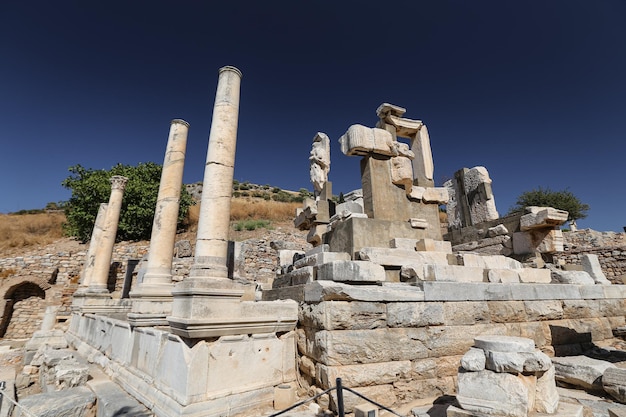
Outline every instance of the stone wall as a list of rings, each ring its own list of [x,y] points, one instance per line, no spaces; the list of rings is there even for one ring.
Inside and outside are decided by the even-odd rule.
[[[626,240],[626,233],[606,232],[599,232],[589,229],[585,229],[574,232],[567,232],[563,233],[564,239],[564,252],[555,254],[555,262],[559,260],[567,264],[577,265],[581,265],[582,255],[586,253],[597,255],[604,274],[612,283],[617,284],[626,283]]]
[[[65,239],[55,244],[28,252],[18,257],[0,258],[0,270],[8,274],[5,278],[0,279],[0,300],[8,299],[16,300],[16,286],[29,283],[37,283],[46,294],[39,302],[43,311],[47,305],[60,306],[57,315],[60,322],[69,319],[72,296],[78,286],[88,246],[69,239]],[[275,230],[268,230],[265,238],[248,239],[237,243],[236,277],[269,286],[276,275],[278,267],[277,259],[278,253],[273,247],[300,250],[310,246],[306,243],[304,234],[297,231],[286,231],[279,228]],[[110,288],[113,298],[120,298],[129,260],[145,260],[149,247],[149,242],[120,242],[115,244],[113,251],[111,272],[113,276]],[[7,333],[5,338],[16,337],[30,337],[33,331],[38,330],[42,319],[42,314],[31,312],[22,314],[23,309],[19,301],[13,305],[13,318],[20,317],[20,334]],[[172,270],[174,280],[179,281],[187,277],[193,262],[193,244],[190,249],[174,259]],[[134,283],[143,264],[141,261],[135,268],[132,277]]]
[[[8,275],[0,281],[0,299],[5,307],[8,303],[9,311],[2,310],[4,315],[10,315],[10,320],[4,324],[6,328],[5,338],[27,338],[40,328],[45,306],[52,305],[59,306],[57,317],[61,323],[69,319],[73,293],[77,289],[86,254],[87,246],[74,241],[64,240],[57,244],[27,252],[23,256],[0,258],[0,269]],[[119,297],[129,259],[141,259],[147,252],[148,246],[147,242],[123,242],[115,245],[112,262],[115,267],[111,269],[115,274],[115,286],[117,297]],[[24,296],[23,292],[31,291],[33,286],[40,288],[41,294]]]
[[[22,286],[15,291],[10,320],[8,321],[6,330],[4,333],[4,338],[11,339],[25,339],[31,337],[35,331],[39,330],[39,325],[42,319],[45,308],[45,292],[33,284]]]
[[[298,333],[299,369],[309,383],[323,389],[334,386],[336,377],[341,377],[343,384],[387,406],[404,403],[414,399],[454,394],[460,358],[472,345],[475,337],[481,335],[505,335],[526,337],[534,340],[537,347],[550,356],[579,354],[593,344],[613,338],[612,329],[623,325],[626,312],[626,299],[608,299],[516,300],[417,302],[322,301],[316,304],[306,304],[302,307]],[[345,399],[348,409],[363,401],[349,394]]]

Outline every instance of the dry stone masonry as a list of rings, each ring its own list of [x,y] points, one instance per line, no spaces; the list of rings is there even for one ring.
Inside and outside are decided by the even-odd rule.
[[[173,242],[188,124],[177,118],[171,125],[150,245],[113,245],[125,179],[113,177],[111,199],[94,227],[91,246],[97,250],[79,252],[84,263],[53,258],[33,284],[37,289],[22,296],[15,276],[5,287],[5,311],[19,297],[35,296],[41,326],[24,345],[22,374],[7,374],[6,381],[24,392],[38,385],[43,393],[18,399],[38,413],[43,402],[68,415],[80,416],[122,413],[121,406],[147,417],[253,415],[272,407],[287,407],[300,397],[331,389],[339,377],[346,386],[387,407],[400,407],[428,397],[456,399],[444,409],[447,417],[583,416],[582,407],[560,399],[557,382],[600,391],[624,403],[624,372],[615,363],[626,360],[624,352],[610,346],[626,327],[626,287],[617,281],[615,270],[607,273],[607,259],[597,253],[566,253],[562,226],[568,214],[550,207],[531,207],[516,216],[498,217],[487,171],[482,167],[460,170],[449,185],[436,187],[429,133],[424,122],[404,117],[406,109],[384,102],[376,111],[376,127],[353,124],[339,140],[343,155],[360,158],[361,188],[345,194],[342,202],[334,201],[330,177],[330,137],[319,131],[313,138],[309,170],[315,193],[296,214],[294,225],[307,234],[307,245],[285,237],[234,244],[227,242],[237,131],[241,71],[225,66],[219,72],[206,162],[197,242]],[[378,411],[364,406],[362,398],[347,392],[344,397],[345,411],[361,415]],[[439,207],[448,203],[450,226],[445,241],[440,228]],[[338,394],[319,397],[317,406],[339,411]],[[0,260],[0,266],[16,266],[34,273],[31,259]],[[58,319],[63,313],[70,320],[65,333]],[[575,254],[579,267],[565,261]],[[415,408],[413,416],[432,415]],[[4,314],[3,326],[11,324]]]

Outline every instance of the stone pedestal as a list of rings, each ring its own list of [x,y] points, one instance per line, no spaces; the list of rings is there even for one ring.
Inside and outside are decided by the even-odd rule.
[[[342,222],[337,223],[332,233],[327,235],[327,242],[331,252],[348,252],[355,260],[361,248],[368,247],[391,248],[392,240],[398,238],[410,239],[416,241],[429,238],[434,239],[429,235],[429,231],[434,229],[422,229],[412,228],[409,222],[385,220],[355,217],[351,217]]]
[[[171,271],[173,258],[183,174],[184,162],[189,124],[183,120],[175,119],[171,123],[156,206],[148,257],[147,269],[142,282],[129,295],[134,300],[132,310],[128,317],[130,323],[135,326],[145,326],[168,325],[166,318],[171,313],[172,293],[173,288]]]

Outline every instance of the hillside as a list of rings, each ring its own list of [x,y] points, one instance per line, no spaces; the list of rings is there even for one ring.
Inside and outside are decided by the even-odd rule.
[[[19,256],[27,252],[42,248],[49,245],[73,252],[84,246],[75,239],[64,236],[63,227],[65,216],[61,211],[42,211],[38,213],[12,214],[0,214],[0,258],[6,257]],[[296,209],[302,205],[296,201],[277,201],[272,199],[271,195],[280,195],[279,200],[286,195],[298,197],[300,193],[282,190],[273,192],[277,187],[271,187],[264,189],[260,186],[256,186],[261,190],[253,189],[257,193],[262,192],[264,196],[240,195],[233,198],[231,208],[231,240],[238,241],[260,237],[269,229],[278,228],[298,232],[293,226],[293,220]],[[190,208],[184,230],[179,233],[179,239],[195,240],[200,207],[198,203]],[[191,193],[198,201],[201,194],[201,187],[192,185]],[[268,194],[271,198],[263,197]]]

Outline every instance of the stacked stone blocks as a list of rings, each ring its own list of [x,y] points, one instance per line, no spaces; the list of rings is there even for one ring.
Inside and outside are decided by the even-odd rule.
[[[334,385],[335,378],[340,376],[345,385],[388,406],[397,403],[405,403],[418,398],[435,397],[456,392],[457,372],[461,357],[473,346],[475,338],[485,335],[503,335],[529,338],[533,340],[537,348],[549,356],[581,353],[593,343],[612,338],[612,328],[625,325],[626,301],[622,298],[601,299],[521,300],[404,302],[338,301],[326,300],[303,306],[300,315],[301,327],[298,331],[299,367],[310,383],[325,389]]]

